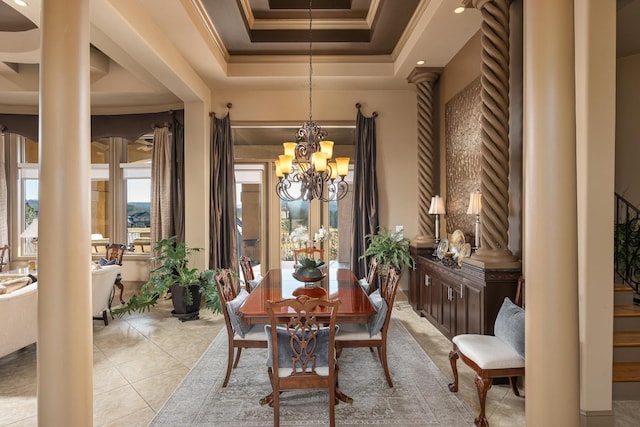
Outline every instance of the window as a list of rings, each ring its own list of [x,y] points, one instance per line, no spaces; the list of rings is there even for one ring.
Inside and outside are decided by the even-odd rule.
[[[109,243],[125,243],[135,252],[149,252],[151,177],[151,137],[147,136],[134,141],[114,137],[101,139],[91,142],[91,220],[92,253],[104,253],[104,244]],[[18,256],[29,256],[36,253],[37,229],[38,205],[39,172],[38,167],[38,143],[18,135],[11,135],[11,141],[17,155],[17,188],[15,194],[15,214],[19,224],[18,246]]]

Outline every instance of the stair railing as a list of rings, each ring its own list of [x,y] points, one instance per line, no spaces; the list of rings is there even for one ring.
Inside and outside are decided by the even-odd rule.
[[[636,295],[639,293],[640,283],[640,210],[617,193],[615,193],[616,203],[614,238],[614,262],[615,274],[623,281],[633,288]]]

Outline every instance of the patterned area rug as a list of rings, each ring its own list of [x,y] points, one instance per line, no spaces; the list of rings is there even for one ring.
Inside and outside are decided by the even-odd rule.
[[[475,416],[456,394],[449,392],[446,379],[416,342],[399,320],[391,318],[388,347],[390,368],[394,387],[389,389],[376,353],[365,349],[344,349],[340,361],[340,389],[354,400],[353,404],[338,403],[335,408],[337,426],[364,425],[424,426],[448,426],[455,427],[472,425]],[[273,426],[273,410],[268,406],[261,406],[258,401],[271,391],[265,364],[266,349],[244,349],[237,368],[233,370],[228,386],[222,389],[227,359],[227,331],[222,331],[151,422],[149,426]],[[324,391],[298,391],[282,393],[280,418],[282,426],[309,426],[328,425],[328,394]]]

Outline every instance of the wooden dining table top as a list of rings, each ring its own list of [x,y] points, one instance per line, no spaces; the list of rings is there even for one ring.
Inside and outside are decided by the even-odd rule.
[[[337,317],[337,323],[368,323],[371,315],[375,313],[375,309],[371,304],[368,297],[360,285],[357,279],[351,270],[342,268],[329,268],[325,278],[316,283],[317,287],[324,289],[327,293],[321,298],[330,299],[339,299],[341,303],[338,310]],[[245,323],[254,324],[264,324],[269,323],[269,315],[265,305],[266,301],[277,301],[289,298],[293,298],[295,294],[305,291],[305,284],[292,277],[293,269],[274,269],[268,271],[260,283],[249,295],[239,310]],[[287,318],[292,314],[285,308],[276,311],[276,317]],[[323,318],[321,310],[316,315],[319,319]]]

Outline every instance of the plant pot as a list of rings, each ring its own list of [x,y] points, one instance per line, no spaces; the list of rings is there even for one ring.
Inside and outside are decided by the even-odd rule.
[[[192,302],[189,306],[184,302],[185,287],[178,285],[171,286],[172,301],[174,308],[171,314],[183,321],[188,320],[194,320],[199,318],[199,313],[201,302],[200,286],[196,284],[188,286],[192,297]]]

